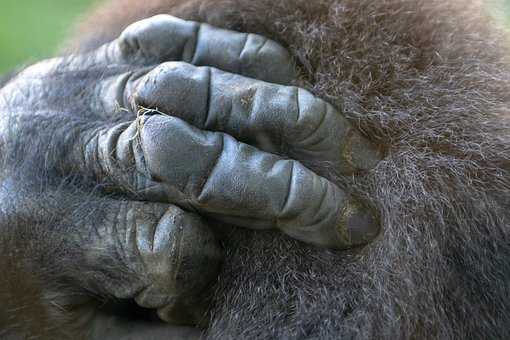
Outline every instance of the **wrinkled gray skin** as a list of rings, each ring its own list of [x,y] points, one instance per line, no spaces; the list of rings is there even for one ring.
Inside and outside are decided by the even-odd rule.
[[[167,16],[159,16],[133,24],[115,41],[85,54],[44,61],[21,71],[0,90],[2,173],[2,222],[24,220],[25,227],[4,227],[13,235],[14,243],[24,247],[27,240],[40,244],[41,252],[31,262],[31,270],[55,283],[54,291],[44,292],[65,309],[73,307],[81,324],[95,318],[88,301],[90,297],[133,299],[139,306],[157,310],[160,318],[173,324],[201,324],[207,299],[200,295],[216,276],[223,254],[218,239],[207,224],[208,220],[251,228],[276,228],[294,238],[317,246],[344,249],[365,244],[379,233],[376,213],[329,180],[338,174],[356,175],[372,168],[382,156],[331,105],[302,89],[290,86],[295,76],[293,63],[288,53],[279,45],[258,35],[237,33]],[[136,336],[124,326],[99,318],[92,330],[98,338],[117,328],[132,336]],[[147,327],[141,324],[133,328],[142,334]],[[167,326],[160,326],[164,335],[168,337]]]

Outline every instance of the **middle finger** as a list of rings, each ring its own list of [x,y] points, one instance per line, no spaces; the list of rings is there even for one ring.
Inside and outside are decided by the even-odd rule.
[[[253,145],[262,150],[290,157],[306,164],[326,164],[342,174],[350,174],[371,169],[381,159],[377,149],[355,129],[332,105],[300,88],[269,83],[226,72],[210,67],[198,67],[182,62],[169,62],[160,65],[143,77],[139,78],[125,95],[135,111],[141,107],[155,109],[170,115],[180,118],[201,129],[224,132],[243,142]]]

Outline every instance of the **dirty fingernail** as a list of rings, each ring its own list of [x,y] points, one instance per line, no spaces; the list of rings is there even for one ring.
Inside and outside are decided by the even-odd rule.
[[[352,167],[354,171],[367,171],[375,167],[382,158],[382,153],[370,141],[352,129],[347,137],[342,151],[342,155],[346,162]]]
[[[360,246],[368,243],[374,239],[378,235],[380,228],[380,223],[375,213],[357,201],[358,200],[351,199],[344,207],[341,214],[339,223],[337,226],[337,230],[342,241],[346,243],[347,247]]]

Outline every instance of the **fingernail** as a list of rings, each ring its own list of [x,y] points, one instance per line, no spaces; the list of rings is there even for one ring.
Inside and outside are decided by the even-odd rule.
[[[157,313],[160,319],[170,324],[185,326],[191,326],[203,328],[207,327],[207,309],[208,311],[207,302],[208,302],[206,298],[202,297],[202,299],[194,298],[176,298],[167,305],[157,310]]]
[[[370,141],[354,130],[351,130],[348,134],[342,151],[342,155],[345,160],[355,172],[358,171],[367,171],[375,167],[382,158],[382,154]]]
[[[367,244],[371,241],[378,235],[380,228],[379,220],[374,212],[357,201],[351,198],[346,204],[343,209],[340,217],[340,221],[337,227],[337,230],[342,241],[346,243],[347,247],[353,247]]]

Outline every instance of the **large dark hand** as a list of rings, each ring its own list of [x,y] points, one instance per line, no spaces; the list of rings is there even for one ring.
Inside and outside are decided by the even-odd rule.
[[[300,88],[287,86],[296,75],[289,54],[277,44],[260,36],[233,32],[164,15],[132,24],[117,40],[90,53],[49,60],[27,68],[0,91],[2,153],[11,160],[21,153],[42,164],[35,165],[62,178],[79,175],[82,183],[102,186],[84,199],[92,213],[86,216],[73,214],[65,216],[69,228],[64,229],[62,247],[78,247],[80,251],[73,250],[75,266],[85,268],[79,278],[72,277],[67,280],[85,285],[93,294],[135,299],[139,305],[158,309],[160,317],[169,321],[183,321],[184,310],[194,309],[186,301],[201,291],[215,276],[222,253],[203,217],[250,228],[276,228],[297,239],[319,246],[343,249],[366,243],[377,234],[378,226],[370,211],[330,181],[302,164],[328,164],[343,175],[371,169],[379,159],[378,153],[331,105]],[[62,207],[80,199],[66,184],[55,187],[54,192],[69,191],[69,202],[51,203],[52,193],[40,193],[9,175],[13,165],[8,160],[4,166],[4,200],[9,194],[10,214],[22,213],[40,220],[55,218]]]

